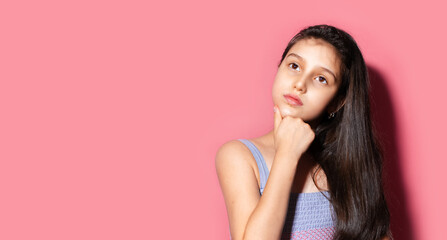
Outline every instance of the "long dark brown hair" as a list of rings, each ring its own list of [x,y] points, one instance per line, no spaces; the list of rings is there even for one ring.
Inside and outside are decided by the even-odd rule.
[[[335,27],[327,25],[318,25],[308,27],[302,30],[292,38],[285,49],[278,67],[282,62],[292,46],[300,40],[311,38],[324,40],[336,48],[342,61],[341,72],[341,85],[333,101],[338,103],[339,108],[334,117],[329,118],[325,111],[319,124],[315,129],[316,137],[309,150],[313,155],[319,166],[326,173],[330,196],[336,219],[334,239],[340,240],[357,239],[368,240],[366,239],[376,240],[386,236],[391,237],[390,228],[390,216],[382,185],[382,164],[383,154],[371,121],[369,92],[370,86],[367,68],[361,52],[354,39],[348,33]]]

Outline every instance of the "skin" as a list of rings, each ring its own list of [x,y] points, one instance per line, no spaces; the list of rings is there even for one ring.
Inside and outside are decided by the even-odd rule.
[[[311,38],[298,41],[289,51],[277,71],[272,89],[272,99],[275,106],[279,109],[280,117],[275,116],[276,125],[281,125],[281,121],[290,117],[295,123],[290,123],[282,127],[283,131],[275,134],[275,129],[257,138],[250,139],[258,148],[263,156],[270,171],[273,164],[274,157],[280,147],[289,144],[282,150],[285,152],[295,152],[294,156],[300,156],[299,163],[293,183],[292,188],[292,192],[314,192],[322,190],[327,190],[327,183],[323,171],[317,172],[316,178],[317,186],[312,179],[312,174],[318,167],[312,159],[313,157],[304,152],[308,148],[308,143],[301,149],[296,150],[303,142],[300,137],[287,136],[287,132],[291,132],[292,126],[296,127],[308,124],[313,130],[320,120],[323,113],[330,113],[335,111],[340,108],[340,103],[332,102],[341,84],[341,74],[340,70],[342,62],[335,48],[324,40]],[[283,96],[289,93],[293,93],[299,96],[303,106],[294,106],[289,104]],[[257,165],[253,164],[254,170],[259,183],[260,179],[258,174]],[[295,124],[300,118],[305,123]],[[323,70],[323,68],[328,69],[331,73]]]
[[[335,95],[341,83],[339,70],[341,65],[341,61],[334,47],[326,42],[318,39],[304,39],[297,42],[289,51],[278,69],[272,89],[272,95],[274,104],[279,107],[282,117],[287,116],[298,117],[309,123],[313,124],[324,111],[329,112],[335,110],[329,104]],[[302,106],[291,106],[285,99],[283,95],[288,93],[293,93],[299,96],[303,104]],[[322,67],[331,71],[334,75],[330,74],[329,72],[323,71]]]
[[[332,102],[340,84],[340,60],[335,48],[323,40],[313,39],[301,39],[289,50],[288,55],[292,53],[302,57],[287,56],[278,68],[272,90],[273,103],[279,108],[274,114],[274,126],[272,130],[258,138],[250,139],[261,152],[265,160],[270,173],[263,195],[259,196],[259,171],[255,160],[249,149],[239,141],[233,140],[226,143],[219,148],[215,161],[216,169],[227,209],[232,239],[279,239],[283,228],[288,206],[288,200],[291,192],[314,192],[326,188],[327,183],[323,173],[317,175],[318,189],[310,176],[316,167],[312,159],[306,151],[313,140],[315,136],[312,128],[319,122],[323,113],[335,111],[337,104]],[[302,106],[292,106],[288,104],[283,95],[287,93],[293,93],[299,96],[303,104]],[[324,67],[333,72],[334,76],[320,67]]]

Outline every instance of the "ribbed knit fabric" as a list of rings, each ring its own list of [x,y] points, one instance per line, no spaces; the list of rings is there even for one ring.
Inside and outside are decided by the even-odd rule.
[[[322,192],[304,193],[291,193],[289,200],[288,210],[281,239],[283,240],[310,239],[333,239],[334,230],[333,209],[329,201],[325,196],[330,197],[327,191]],[[251,151],[256,160],[260,175],[260,196],[263,192],[269,175],[269,171],[262,155],[255,145],[250,141],[246,139],[237,139],[246,145]]]

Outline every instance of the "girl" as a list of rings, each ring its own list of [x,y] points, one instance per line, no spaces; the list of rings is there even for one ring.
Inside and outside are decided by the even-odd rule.
[[[302,30],[291,39],[282,55],[272,89],[272,94],[274,105],[274,126],[271,131],[257,138],[232,140],[222,145],[217,152],[215,161],[217,174],[226,205],[232,239],[375,239],[390,239],[388,207],[384,195],[381,178],[382,168],[382,154],[372,128],[370,116],[369,93],[369,80],[366,66],[362,55],[356,43],[349,34],[332,26],[324,25],[316,25]]]

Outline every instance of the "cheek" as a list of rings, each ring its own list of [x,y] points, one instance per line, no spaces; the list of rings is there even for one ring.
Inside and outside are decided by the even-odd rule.
[[[277,96],[281,95],[281,90],[282,88],[281,83],[276,77],[272,87],[272,94],[273,98],[277,98]]]
[[[280,91],[277,86],[273,86],[272,91],[272,97],[273,103],[274,105],[278,105],[280,101],[279,97],[280,95],[279,91],[280,93]]]
[[[313,96],[311,101],[308,103],[312,104],[313,109],[314,109],[317,111],[321,111],[325,109],[329,104],[332,98],[332,95],[329,93],[325,94],[321,94]]]

